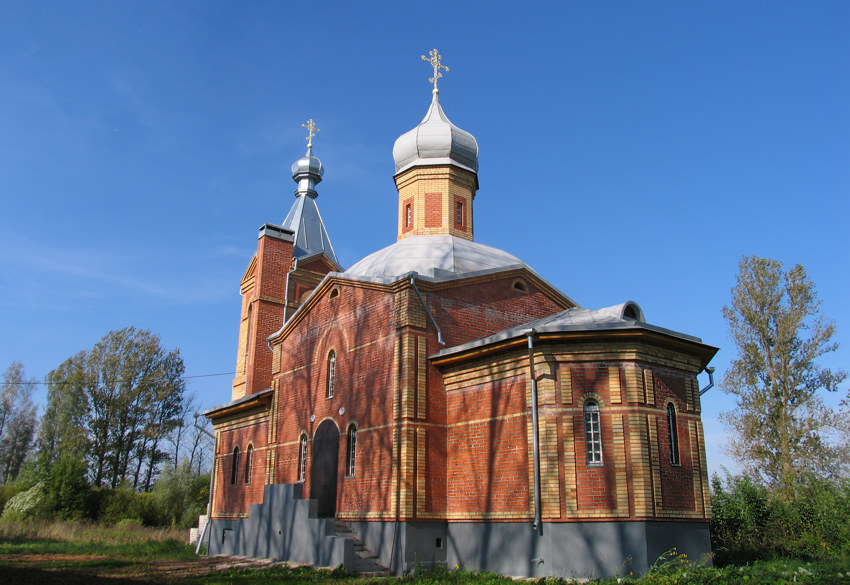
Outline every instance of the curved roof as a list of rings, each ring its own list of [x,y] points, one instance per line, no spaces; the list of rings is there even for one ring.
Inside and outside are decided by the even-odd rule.
[[[450,275],[454,276],[486,270],[501,269],[512,267],[528,267],[519,258],[499,249],[449,235],[418,235],[405,238],[364,258],[344,272],[349,276],[360,276],[376,278],[400,276],[410,272],[415,272],[421,275],[435,277]]]
[[[451,123],[438,102],[438,94],[434,93],[433,100],[424,118],[420,124],[397,139],[393,148],[393,155],[397,174],[411,167],[420,165],[452,164],[473,172],[478,171],[478,145],[473,135]]]

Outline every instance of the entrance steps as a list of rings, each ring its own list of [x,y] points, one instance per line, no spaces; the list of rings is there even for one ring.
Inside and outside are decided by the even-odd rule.
[[[343,521],[335,520],[334,537],[343,538],[352,542],[354,553],[354,563],[352,567],[346,566],[345,568],[354,574],[361,577],[370,577],[389,576],[394,574],[387,568],[380,564],[378,555],[368,549],[359,537],[354,531],[349,523]]]

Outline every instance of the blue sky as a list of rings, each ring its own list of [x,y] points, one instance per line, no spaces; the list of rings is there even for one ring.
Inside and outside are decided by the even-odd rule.
[[[306,150],[302,123],[313,117],[321,130],[313,145],[326,170],[317,201],[340,260],[346,266],[395,241],[397,197],[393,182],[392,142],[420,121],[430,103],[430,69],[419,57],[437,46],[450,70],[441,81],[441,103],[452,122],[476,135],[480,148],[480,189],[475,201],[476,241],[507,249],[579,303],[593,309],[635,299],[653,324],[688,333],[722,349],[713,363],[721,375],[734,355],[722,318],[741,255],[756,254],[806,266],[823,300],[822,312],[836,321],[842,347],[824,363],[849,370],[850,328],[847,224],[850,199],[850,4],[844,2],[593,2],[511,3],[421,2],[1,2],[0,16],[0,368],[18,359],[38,379],[75,352],[91,348],[107,331],[131,325],[159,333],[166,348],[180,347],[189,377],[234,371],[241,276],[255,248],[258,226],[282,221],[294,199],[289,165]],[[710,468],[736,467],[723,451],[726,433],[716,420],[718,412],[732,408],[730,399],[715,388],[702,400]],[[188,379],[205,407],[229,401],[231,375]]]

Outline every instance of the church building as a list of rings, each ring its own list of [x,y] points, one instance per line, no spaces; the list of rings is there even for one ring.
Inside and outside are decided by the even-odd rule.
[[[434,71],[432,100],[423,120],[396,140],[393,150],[398,198],[397,241],[347,268],[340,265],[316,203],[324,168],[313,152],[314,123],[309,120],[307,153],[292,166],[296,200],[282,224],[260,227],[257,250],[241,279],[241,321],[232,401],[205,412],[215,428],[215,456],[208,539],[208,554],[232,554],[346,567],[351,571],[403,573],[417,567],[446,566],[531,577],[601,577],[646,570],[661,554],[675,547],[695,560],[710,552],[710,505],[698,379],[717,350],[697,338],[649,323],[635,301],[599,309],[584,308],[510,253],[474,241],[474,202],[478,189],[478,145],[473,135],[452,124],[440,105],[437,81],[444,68],[435,49],[428,60]]]

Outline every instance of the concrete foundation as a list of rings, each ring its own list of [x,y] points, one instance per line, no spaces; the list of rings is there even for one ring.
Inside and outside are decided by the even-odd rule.
[[[546,523],[536,532],[528,522],[358,522],[345,523],[367,548],[377,555],[379,563],[397,574],[438,566],[495,572],[507,575],[528,577],[601,578],[646,571],[660,556],[674,547],[696,562],[710,552],[709,523],[637,521]],[[352,571],[357,566],[354,539],[335,536],[336,520],[317,517],[315,500],[301,500],[301,485],[273,485],[265,487],[263,504],[251,506],[250,518],[210,520],[209,553],[289,560],[321,566],[343,566]]]

